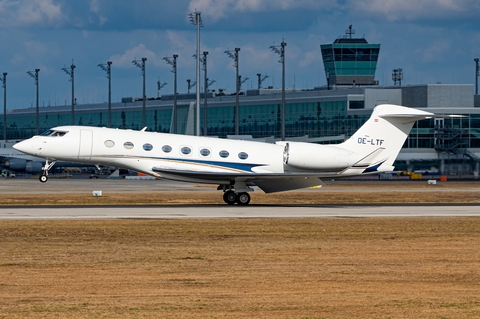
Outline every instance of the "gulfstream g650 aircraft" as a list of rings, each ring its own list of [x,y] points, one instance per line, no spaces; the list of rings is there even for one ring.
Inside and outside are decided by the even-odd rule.
[[[379,105],[374,110],[368,121],[347,141],[336,145],[322,145],[299,142],[284,141],[273,144],[259,142],[179,135],[150,132],[79,126],[65,126],[55,127],[42,134],[16,144],[15,149],[34,156],[47,158],[40,181],[47,182],[48,171],[57,160],[113,166],[130,169],[157,177],[180,181],[217,184],[224,193],[223,197],[226,203],[245,205],[250,202],[251,186],[257,186],[267,193],[291,190],[322,184],[321,178],[336,178],[393,171],[393,163],[401,149],[415,121],[435,117],[454,117],[454,115],[439,115],[419,110],[393,105]]]

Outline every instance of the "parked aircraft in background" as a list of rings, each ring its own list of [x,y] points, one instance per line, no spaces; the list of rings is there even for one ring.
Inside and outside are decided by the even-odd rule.
[[[321,178],[333,178],[389,172],[394,170],[393,164],[405,141],[415,121],[435,117],[457,117],[453,115],[436,115],[432,113],[400,106],[386,104],[377,106],[368,121],[348,140],[336,145],[323,145],[299,142],[284,141],[273,144],[259,142],[179,135],[127,130],[80,126],[65,126],[55,127],[42,134],[16,144],[13,148],[31,155],[46,158],[46,164],[40,180],[46,183],[48,171],[57,160],[65,161],[106,165],[129,169],[158,177],[179,181],[218,184],[218,189],[224,192],[223,198],[226,203],[246,205],[251,201],[248,192],[253,191],[252,186],[257,186],[267,193],[291,190],[322,184]]]
[[[45,158],[28,155],[13,148],[0,148],[0,166],[11,171],[17,172],[34,173],[40,173],[45,163]]]

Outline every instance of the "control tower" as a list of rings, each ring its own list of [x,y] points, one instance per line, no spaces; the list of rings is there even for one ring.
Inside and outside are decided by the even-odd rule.
[[[380,44],[368,44],[365,38],[353,38],[352,36],[355,32],[350,24],[345,36],[337,38],[333,44],[324,44],[320,46],[322,54],[328,88],[335,85],[339,86],[366,85],[375,85],[379,83],[374,80],[380,46]]]

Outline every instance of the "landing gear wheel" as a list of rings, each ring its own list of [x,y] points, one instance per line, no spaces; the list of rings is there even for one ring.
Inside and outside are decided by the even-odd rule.
[[[224,193],[223,198],[226,203],[230,205],[233,205],[236,201],[237,197],[234,191],[229,190]]]
[[[244,193],[240,193],[237,195],[236,202],[240,205],[248,205],[251,199],[249,194],[245,192]]]
[[[47,182],[48,178],[46,175],[42,175],[39,177],[39,181],[43,183]]]

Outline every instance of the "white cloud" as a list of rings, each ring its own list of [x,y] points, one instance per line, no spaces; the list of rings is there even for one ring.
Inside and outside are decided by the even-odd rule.
[[[132,61],[136,59],[140,60],[143,58],[148,58],[146,63],[153,62],[156,66],[159,59],[154,52],[150,50],[143,44],[136,45],[137,46],[127,50],[121,55],[116,55],[112,56],[109,60],[111,60],[116,67],[124,68],[133,66]]]
[[[373,15],[384,17],[387,21],[394,21],[441,18],[453,18],[465,15],[474,15],[480,13],[480,2],[473,0],[387,0],[349,0],[344,8],[349,8],[353,11],[359,10],[361,12],[369,13]]]
[[[196,10],[201,11],[203,16],[214,21],[224,18],[236,13],[251,12],[260,12],[286,10],[298,8],[312,9],[329,8],[336,5],[335,1],[323,0],[191,0],[189,6],[189,11],[192,12]]]
[[[108,18],[100,14],[100,10],[98,0],[91,0],[90,3],[90,11],[94,13],[98,16],[99,20],[99,24],[102,25],[109,20],[108,19]]]
[[[0,22],[2,26],[11,27],[48,26],[60,26],[65,20],[60,5],[54,4],[53,0],[23,0],[15,1],[4,0],[0,2]]]

